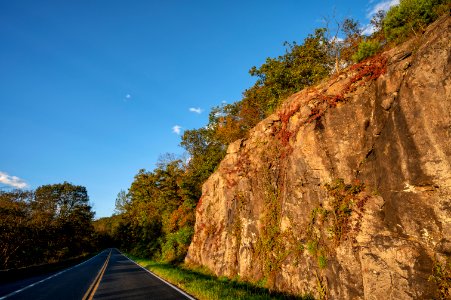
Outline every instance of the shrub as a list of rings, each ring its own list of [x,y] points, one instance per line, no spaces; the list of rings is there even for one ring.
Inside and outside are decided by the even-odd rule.
[[[189,226],[186,226],[174,233],[170,233],[165,236],[165,240],[162,244],[161,249],[161,259],[166,262],[182,262],[186,254],[192,237],[194,232],[193,228]]]
[[[380,46],[379,42],[371,40],[367,40],[369,41],[363,41],[359,44],[357,52],[352,56],[352,58],[355,62],[359,62],[365,59],[374,55],[379,51],[380,47]]]
[[[425,26],[437,19],[440,14],[446,12],[447,8],[449,9],[450,5],[450,0],[401,0],[399,5],[393,7],[388,11],[383,23],[384,32],[388,40],[397,43],[404,41],[408,36],[415,35],[424,30]]]

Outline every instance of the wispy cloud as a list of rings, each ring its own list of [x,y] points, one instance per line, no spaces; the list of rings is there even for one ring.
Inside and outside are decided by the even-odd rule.
[[[181,131],[182,127],[178,125],[176,125],[172,127],[172,128],[173,133],[177,133],[175,134],[179,135],[181,134]]]
[[[381,10],[386,11],[391,7],[399,4],[399,0],[384,0],[380,1],[376,1],[378,2],[370,1],[370,6],[367,11],[367,15],[366,15],[368,19],[371,19],[374,14]]]
[[[0,183],[16,188],[22,189],[28,187],[28,184],[22,179],[16,176],[10,176],[9,174],[0,171]]]
[[[200,108],[196,108],[192,107],[188,109],[190,110],[188,111],[193,112],[199,114],[200,114],[204,111]]]

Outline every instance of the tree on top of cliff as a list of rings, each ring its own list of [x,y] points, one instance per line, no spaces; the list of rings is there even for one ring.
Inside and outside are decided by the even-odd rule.
[[[386,16],[383,21],[383,27],[386,38],[390,41],[394,41],[397,43],[404,41],[408,37],[412,35],[418,35],[422,33],[427,25],[431,23],[444,13],[449,12],[451,1],[447,0],[401,0],[399,5],[393,7],[388,11]]]
[[[317,28],[313,34],[309,34],[302,44],[285,42],[286,50],[285,54],[276,58],[267,58],[266,62],[259,67],[252,67],[249,73],[257,78],[255,85],[244,92],[245,98],[253,98],[257,93],[265,113],[271,113],[278,106],[284,98],[291,94],[316,83],[328,75],[331,69],[331,60],[328,54],[327,47],[328,42],[325,35],[327,29],[321,28]]]

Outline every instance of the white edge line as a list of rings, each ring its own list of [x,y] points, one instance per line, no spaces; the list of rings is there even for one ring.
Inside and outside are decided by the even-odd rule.
[[[105,250],[87,260],[80,263],[76,265],[59,272],[41,280],[37,282],[35,282],[27,286],[15,291],[1,297],[0,296],[0,300],[2,300],[17,294],[27,289],[46,281],[50,279],[60,275],[70,270],[80,266],[88,262],[101,254],[107,250]]]
[[[196,300],[196,298],[194,298],[176,286],[172,284],[155,274],[149,270],[140,265],[125,255],[119,251],[121,254],[129,260],[136,264],[138,266],[152,275],[169,286],[176,290],[180,293],[187,297],[187,298],[192,300]]]

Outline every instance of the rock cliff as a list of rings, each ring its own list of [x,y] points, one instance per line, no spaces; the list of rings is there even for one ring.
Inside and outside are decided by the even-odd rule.
[[[436,297],[446,281],[438,270],[445,266],[451,255],[451,150],[450,17],[443,17],[428,28],[422,36],[355,66],[316,87],[304,90],[290,97],[281,109],[252,129],[248,138],[232,143],[218,169],[206,182],[196,212],[195,234],[186,258],[187,262],[206,266],[218,274],[261,283],[275,289],[297,294],[312,293],[318,298],[341,299],[422,299]]]

